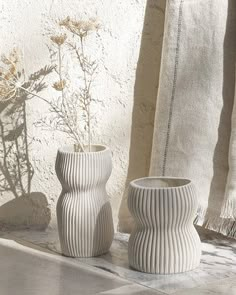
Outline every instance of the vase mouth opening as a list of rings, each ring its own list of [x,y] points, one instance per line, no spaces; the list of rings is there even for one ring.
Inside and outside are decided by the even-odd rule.
[[[90,153],[88,154],[93,153],[103,152],[109,149],[108,148],[108,147],[103,145],[95,144],[91,145],[91,146],[89,151],[89,146],[85,146],[83,152],[76,152],[75,149],[74,145],[66,145],[60,148],[59,149],[60,152],[65,153],[75,153],[77,154]]]
[[[185,178],[169,177],[143,177],[145,178],[140,178],[132,181],[130,184],[134,187],[146,189],[168,189],[182,187],[187,185],[191,183],[191,180]]]

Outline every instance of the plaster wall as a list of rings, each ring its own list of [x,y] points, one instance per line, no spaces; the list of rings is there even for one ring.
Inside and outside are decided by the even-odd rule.
[[[127,231],[130,218],[126,206],[126,197],[125,188],[131,179],[148,174],[158,79],[160,63],[161,42],[163,33],[164,11],[165,1],[161,0],[131,0],[127,1],[119,0],[49,0],[0,0],[0,53],[7,53],[14,45],[23,49],[26,73],[30,74],[49,62],[49,57],[46,44],[48,40],[44,35],[45,30],[52,25],[51,20],[67,16],[85,17],[96,17],[102,25],[98,35],[89,42],[89,50],[97,58],[99,65],[99,71],[93,91],[97,98],[93,142],[105,144],[110,147],[113,153],[113,171],[107,187],[113,210],[114,223],[116,228],[120,217],[119,229]],[[33,99],[27,102],[27,120],[29,137],[31,141],[30,150],[30,157],[34,170],[31,192],[36,192],[30,201],[25,197],[20,201],[15,199],[11,192],[2,191],[0,199],[0,223],[9,223],[19,226],[26,223],[30,227],[31,223],[46,226],[56,227],[55,209],[58,196],[60,192],[60,186],[54,171],[54,166],[57,148],[73,142],[57,131],[50,132],[34,125],[41,116],[48,113],[48,106],[38,99]],[[53,93],[47,89],[41,94],[47,98]]]

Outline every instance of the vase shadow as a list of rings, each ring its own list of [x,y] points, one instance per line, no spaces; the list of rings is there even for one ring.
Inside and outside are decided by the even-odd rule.
[[[94,231],[93,240],[93,248],[92,253],[97,253],[97,248],[103,249],[99,255],[102,255],[108,252],[112,243],[114,234],[114,227],[113,223],[112,225],[106,222],[108,221],[112,221],[113,222],[111,205],[109,201],[107,201],[101,208],[98,214]],[[102,235],[102,240],[101,238]]]
[[[37,192],[33,192],[28,195],[22,196],[19,198],[13,199],[8,202],[4,204],[0,207],[0,230],[21,230],[28,229],[45,230],[48,226],[50,222],[51,218],[51,212],[48,206],[48,202],[46,197],[43,193]]]

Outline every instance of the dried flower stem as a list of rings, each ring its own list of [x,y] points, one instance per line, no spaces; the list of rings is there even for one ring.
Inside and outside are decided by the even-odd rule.
[[[38,121],[38,126],[44,126],[48,129],[61,131],[65,133],[76,141],[74,151],[85,151],[84,148],[86,145],[86,150],[91,151],[92,134],[91,129],[91,122],[92,118],[91,113],[91,104],[92,100],[91,91],[91,85],[93,80],[93,76],[96,70],[97,66],[95,61],[90,60],[89,56],[86,56],[84,43],[86,38],[90,32],[95,31],[99,29],[99,25],[97,21],[93,19],[90,19],[86,21],[73,19],[67,17],[58,23],[60,26],[65,28],[72,36],[72,39],[66,34],[61,33],[51,35],[50,39],[51,39],[53,47],[48,46],[50,54],[51,61],[58,65],[54,69],[59,78],[52,86],[56,91],[61,92],[59,97],[57,99],[50,101],[36,94],[30,93],[29,88],[23,90],[32,95],[38,97],[50,105],[49,111],[53,114],[53,120],[48,122],[46,117]],[[64,51],[64,46],[70,47],[75,55],[80,69],[78,74],[82,73],[82,77],[78,76],[82,81],[82,86],[79,85],[78,90],[69,89],[69,80],[68,75],[63,75],[64,69],[63,64],[65,56],[63,55]]]
[[[61,84],[63,80],[62,79],[62,62],[61,49],[61,45],[58,45],[58,70],[59,80]],[[64,89],[62,89],[62,95],[64,101]]]
[[[62,86],[63,83],[62,72],[62,59],[61,50],[61,46],[59,43],[58,48],[58,70],[59,80]],[[65,94],[64,89],[63,87],[61,91],[62,97],[62,104],[65,110],[66,110],[66,115],[67,113],[67,109],[65,101]],[[71,130],[72,128],[70,127],[69,129]],[[68,121],[68,117],[67,115],[67,119]],[[80,143],[79,144],[80,146]]]
[[[91,98],[89,92],[90,89],[88,87],[87,77],[86,70],[84,66],[82,66],[82,69],[84,76],[85,91],[89,100],[85,109],[87,114],[87,119],[88,135],[88,139],[89,153],[91,150],[91,125],[90,110]],[[81,36],[80,35],[81,49],[83,59],[85,58],[84,47],[83,41],[83,37]]]
[[[96,67],[96,62],[92,61],[86,56],[85,51],[84,42],[89,33],[93,31],[97,31],[100,26],[98,22],[94,19],[90,19],[86,21],[82,20],[71,19],[69,16],[59,22],[59,25],[63,27],[75,37],[77,38],[79,44],[72,42],[67,42],[67,44],[75,53],[81,69],[83,77],[83,87],[80,88],[79,98],[80,102],[80,108],[82,109],[85,131],[86,133],[88,150],[91,151],[91,140],[92,135],[91,128],[91,103],[92,101],[90,89],[93,78],[93,74],[95,73]]]
[[[72,129],[70,125],[65,119],[65,117],[61,115],[59,110],[49,101],[41,96],[40,96],[37,94],[33,93],[25,88],[21,86],[19,88],[27,92],[27,93],[37,97],[45,102],[52,108],[54,112],[58,114],[58,116],[62,119],[69,130],[71,134],[77,142],[79,145],[83,153],[85,151],[83,145],[78,137],[78,136]]]

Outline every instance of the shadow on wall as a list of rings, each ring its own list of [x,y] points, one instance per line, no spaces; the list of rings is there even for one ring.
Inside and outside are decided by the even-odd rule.
[[[127,207],[127,190],[130,181],[136,178],[147,176],[149,172],[149,168],[151,153],[155,111],[159,74],[164,24],[165,6],[167,0],[162,0],[158,1],[154,0],[147,0],[141,43],[139,58],[136,73],[136,79],[134,89],[134,102],[132,118],[132,122],[131,139],[129,157],[129,164],[127,178],[125,186],[125,190],[119,212],[119,218],[118,231],[125,232],[130,232],[133,226],[133,222]]]
[[[17,230],[26,229],[31,228],[29,229],[45,230],[50,222],[51,217],[50,210],[48,207],[48,202],[46,197],[43,193],[37,192],[31,192],[30,194],[25,196],[21,196],[20,198],[14,199],[4,204],[0,208],[0,230]]]
[[[13,87],[9,90],[4,82],[0,86],[0,190],[1,194],[12,194],[14,198],[0,207],[0,229],[6,229],[10,228],[19,229],[31,227],[39,229],[45,229],[48,225],[51,219],[51,215],[46,196],[39,192],[31,192],[31,184],[34,173],[30,160],[29,153],[30,142],[28,137],[26,104],[27,100],[31,98],[23,92]],[[31,79],[25,87],[30,87],[32,83],[36,87],[40,87],[40,83],[36,81],[40,77],[39,72],[31,76]]]

